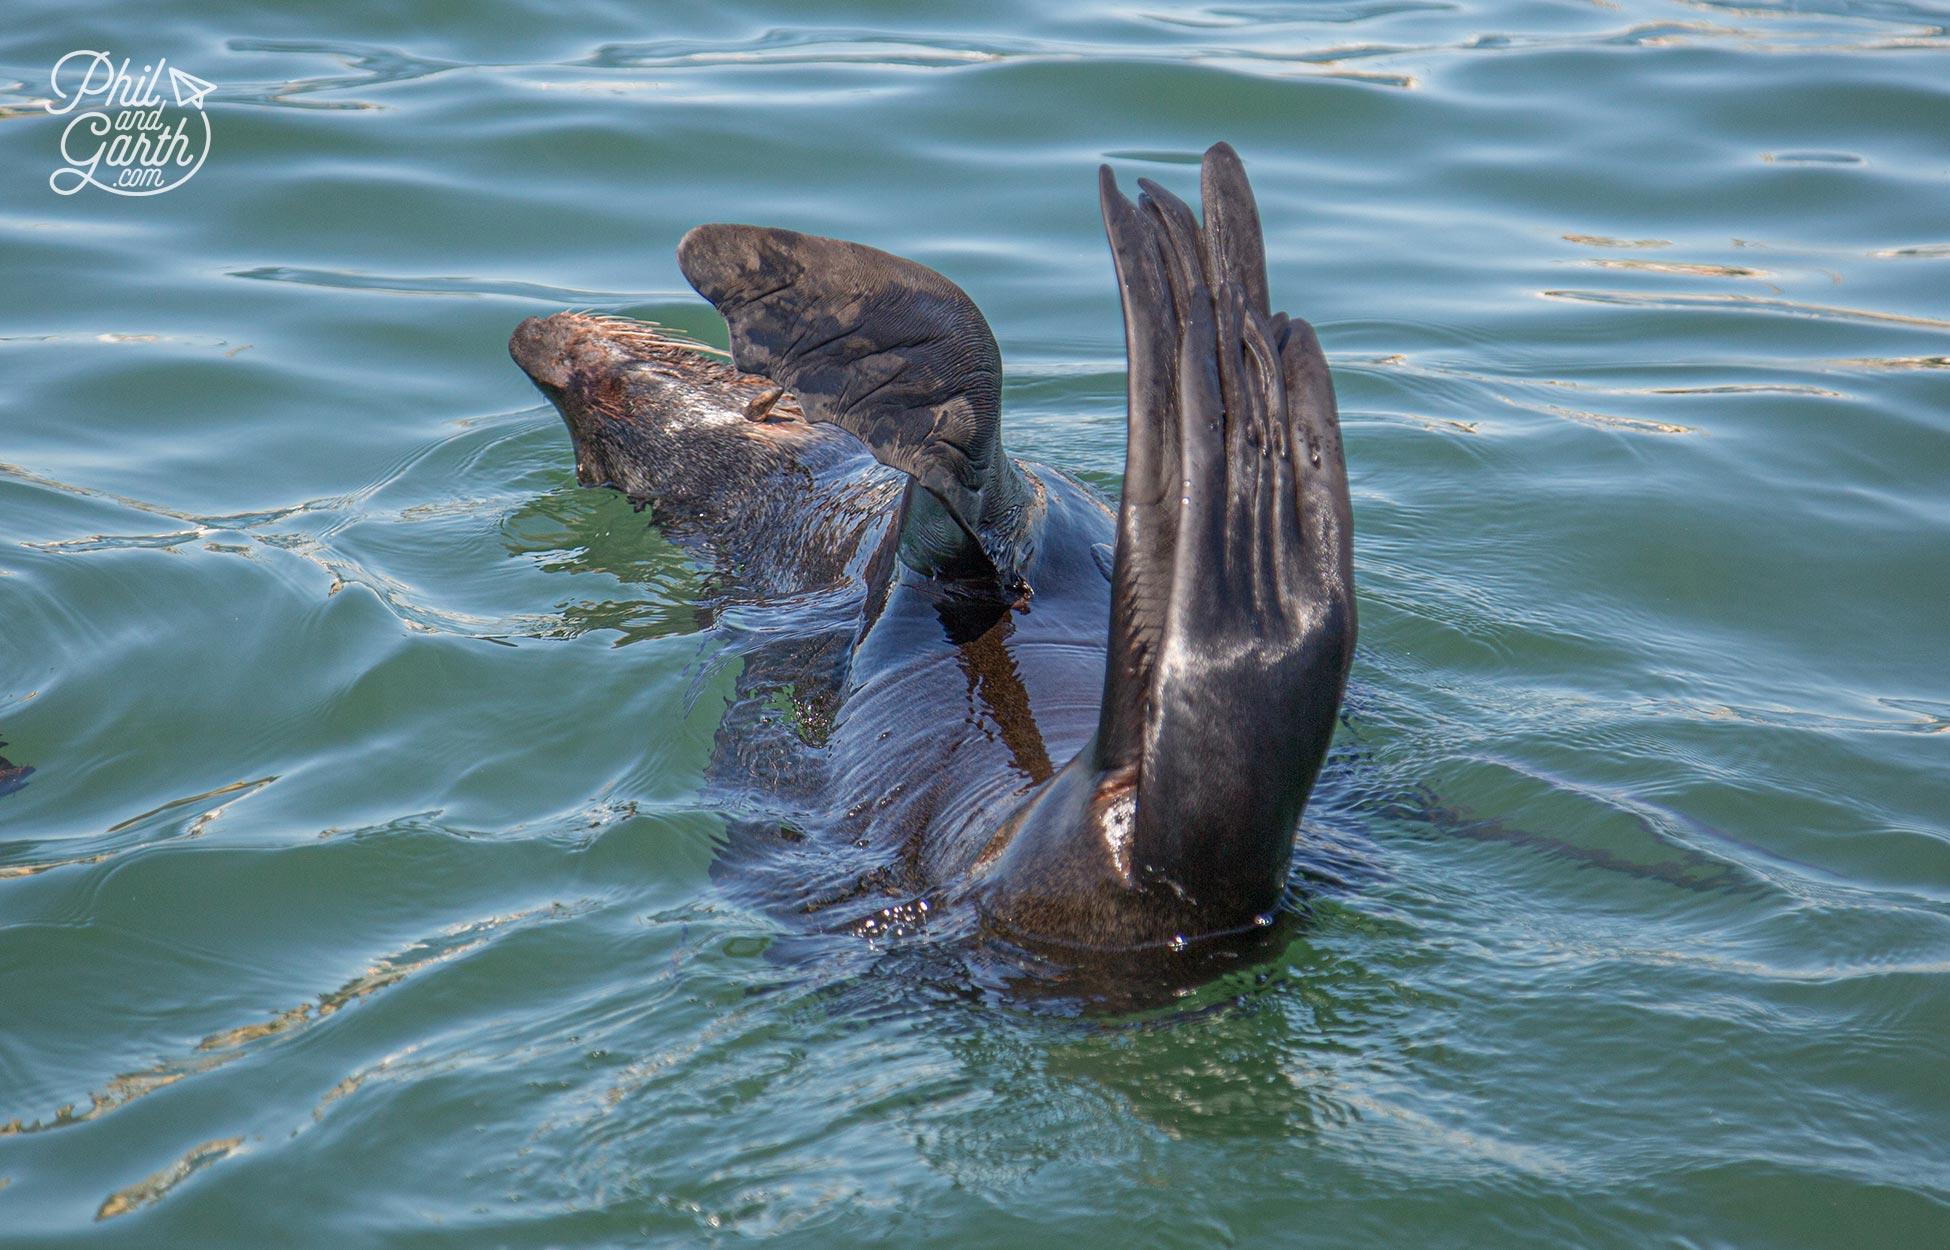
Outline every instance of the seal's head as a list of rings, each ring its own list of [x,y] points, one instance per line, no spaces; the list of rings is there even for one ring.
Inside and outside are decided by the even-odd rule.
[[[613,317],[566,312],[522,321],[510,339],[510,355],[563,416],[575,447],[578,480],[585,485],[610,485],[640,502],[705,488],[724,470],[747,470],[805,426],[796,401],[767,379],[739,372],[713,350],[650,323]]]

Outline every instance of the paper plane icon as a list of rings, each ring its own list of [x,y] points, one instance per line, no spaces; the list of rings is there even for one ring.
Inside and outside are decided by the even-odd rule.
[[[202,108],[202,102],[206,94],[215,89],[215,84],[203,80],[171,66],[169,70],[171,84],[178,106],[184,108],[193,107]]]

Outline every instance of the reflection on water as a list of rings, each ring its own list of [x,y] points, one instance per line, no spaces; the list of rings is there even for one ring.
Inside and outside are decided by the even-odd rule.
[[[1541,293],[1545,298],[1631,305],[1652,305],[1669,309],[1730,307],[1734,311],[1758,311],[1763,313],[1840,320],[1880,321],[1913,326],[1950,329],[1950,321],[1872,310],[1828,306],[1734,294],[1665,293],[1651,294],[1631,292],[1576,290],[1549,290]]]
[[[16,792],[27,784],[27,779],[36,771],[31,765],[15,764],[0,755],[0,797]],[[4,739],[0,739],[0,748],[6,745]]]

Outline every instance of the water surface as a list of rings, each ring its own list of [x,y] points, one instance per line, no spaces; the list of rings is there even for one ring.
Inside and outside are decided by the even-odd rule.
[[[0,876],[0,1241],[10,1246],[779,1244],[1842,1247],[1950,1245],[1950,675],[1950,9],[1929,3],[1448,0],[1039,6],[490,4],[69,6],[22,0],[0,41],[0,755]],[[1222,137],[1239,148],[1260,192],[1275,302],[1315,321],[1337,373],[1354,491],[1362,628],[1347,722],[1302,834],[1334,866],[1281,950],[1171,1012],[1117,1020],[1037,1011],[916,975],[900,944],[837,960],[787,954],[794,931],[711,878],[724,819],[700,781],[729,689],[695,567],[618,498],[577,488],[564,431],[504,354],[518,319],[572,306],[653,318],[722,343],[722,327],[677,274],[671,248],[698,221],[747,220],[860,239],[939,267],[975,295],[1002,341],[1010,443],[1114,490],[1122,459],[1123,337],[1094,195],[1098,162],[1190,192],[1198,151]],[[52,193],[59,124],[42,109],[54,60],[76,47],[162,58],[210,81],[211,157],[189,184],[149,199]]]

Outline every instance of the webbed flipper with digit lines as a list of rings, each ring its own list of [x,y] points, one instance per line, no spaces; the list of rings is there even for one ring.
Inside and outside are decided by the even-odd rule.
[[[1143,179],[1134,204],[1103,171],[1100,196],[1124,306],[1129,357],[1129,442],[1112,577],[1112,610],[1103,704],[1095,738],[1003,829],[980,868],[982,906],[999,925],[1020,934],[1088,946],[1125,947],[1249,925],[1276,907],[1300,816],[1334,730],[1355,638],[1349,497],[1331,380],[1312,327],[1271,311],[1257,210],[1236,154],[1222,143],[1205,154],[1202,223],[1171,193]]]
[[[927,574],[1011,585],[1017,579],[1025,488],[1003,447],[1000,432],[1001,363],[994,336],[974,302],[956,285],[927,267],[865,245],[773,228],[713,223],[691,230],[679,244],[678,259],[685,276],[727,319],[736,367],[774,379],[794,391],[808,419],[836,424],[858,437],[880,461],[909,474],[926,495],[909,492],[902,533],[902,557]]]

